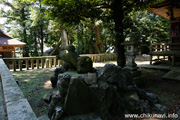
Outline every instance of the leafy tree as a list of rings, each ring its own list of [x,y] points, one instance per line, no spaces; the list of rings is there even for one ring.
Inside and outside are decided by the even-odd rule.
[[[101,30],[102,30],[100,21],[95,21],[94,23],[91,19],[87,19],[87,17],[85,21],[81,21],[80,26],[79,25],[78,29],[81,29],[79,35],[81,34],[81,38],[79,38],[83,46],[83,44],[85,44],[87,45],[83,47],[85,48],[89,48],[83,53],[92,53],[90,54],[95,53],[102,53],[104,52],[104,48],[103,41],[101,37],[102,36],[101,34]]]
[[[32,21],[31,27],[35,28],[34,29],[34,41],[36,45],[38,41],[39,47],[40,45],[41,56],[43,55],[44,47],[44,42],[46,38],[47,40],[49,20],[45,15],[45,9],[46,11],[45,5],[44,7],[41,3],[41,0],[38,0],[38,2],[37,0],[31,8],[31,13],[30,17]],[[37,49],[35,50],[37,53]],[[37,44],[36,47],[37,48]]]

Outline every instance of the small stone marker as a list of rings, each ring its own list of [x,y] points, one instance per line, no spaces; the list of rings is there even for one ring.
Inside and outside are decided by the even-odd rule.
[[[90,89],[83,83],[80,77],[78,78],[72,77],[71,80],[70,84],[66,98],[65,103],[65,111],[68,116],[75,115],[85,114],[90,113],[94,111],[95,107],[93,103],[93,99],[94,100],[91,93]]]
[[[62,47],[64,47],[68,46],[68,41],[67,32],[63,29],[61,34],[61,38],[62,44],[61,42]],[[67,53],[67,50],[65,50],[60,52],[62,53],[60,54],[65,55],[63,54]]]

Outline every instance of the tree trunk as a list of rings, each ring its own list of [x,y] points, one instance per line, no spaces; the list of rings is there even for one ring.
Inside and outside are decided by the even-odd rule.
[[[81,51],[82,53],[86,53],[84,52],[85,50],[85,46],[83,36],[84,32],[83,31],[83,27],[82,25],[80,36],[80,40],[82,45],[81,48],[82,46]]]
[[[38,56],[37,43],[36,35],[36,31],[34,31],[34,37],[35,47],[34,51],[35,50],[34,52],[36,56]]]
[[[124,67],[126,63],[125,56],[125,50],[123,45],[120,44],[123,42],[124,42],[123,27],[123,20],[124,16],[123,13],[124,15],[123,10],[123,6],[122,1],[124,0],[116,0],[114,1],[113,10],[113,17],[115,24],[115,43],[117,55],[117,65],[122,66],[120,67]]]
[[[92,54],[94,53],[94,46],[93,39],[93,35],[91,33],[91,38],[90,38],[88,47],[89,49],[89,53]],[[91,30],[93,30],[92,28]]]
[[[41,51],[41,56],[43,56],[43,46],[44,48],[43,44],[44,46],[43,35],[43,26],[41,24],[40,29],[40,35],[41,39],[40,37],[41,41],[40,47]]]
[[[41,21],[40,26],[40,36],[41,42],[40,46],[41,52],[41,56],[43,56],[44,44],[43,37],[44,39],[43,32],[43,21]],[[40,6],[40,11],[42,7],[41,4],[41,0],[39,0]],[[41,15],[41,17],[42,17],[42,16]]]
[[[99,26],[95,25],[94,27],[96,36],[96,47],[98,54],[105,52],[104,51],[104,47],[103,43],[101,39],[100,30],[100,26],[98,25]]]
[[[29,57],[29,52],[27,40],[27,35],[25,22],[26,18],[25,15],[25,11],[23,7],[21,10],[22,27],[23,27],[23,40],[26,44],[27,43],[23,48],[24,50],[22,51],[26,51],[23,53],[23,57]]]

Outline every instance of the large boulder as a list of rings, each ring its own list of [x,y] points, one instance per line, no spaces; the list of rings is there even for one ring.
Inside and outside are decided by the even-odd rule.
[[[101,81],[105,81],[110,84],[115,85],[119,88],[117,89],[123,89],[123,90],[127,89],[128,86],[133,84],[133,80],[132,75],[129,71],[128,69],[124,69],[119,66],[117,66],[113,64],[107,64],[102,68],[97,70],[98,74],[98,80]]]
[[[152,93],[149,93],[141,89],[139,89],[138,88],[137,93],[140,97],[142,99],[147,100],[151,103],[153,104],[158,103],[159,100],[158,99],[156,95]]]
[[[58,67],[60,68],[56,68],[54,72],[54,74],[51,78],[52,87],[55,88],[57,84],[58,79],[58,75],[61,73],[65,72],[65,71],[64,67]]]
[[[59,74],[58,77],[57,87],[59,91],[59,94],[63,97],[64,97],[68,94],[67,93],[69,87],[71,76],[72,75],[66,74]]]

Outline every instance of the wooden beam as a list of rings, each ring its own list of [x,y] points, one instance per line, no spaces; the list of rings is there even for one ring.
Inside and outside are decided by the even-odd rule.
[[[15,47],[14,48],[14,58],[16,58]]]

